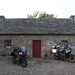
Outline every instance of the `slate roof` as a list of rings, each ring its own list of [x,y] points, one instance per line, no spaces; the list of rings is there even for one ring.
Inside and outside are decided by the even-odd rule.
[[[17,18],[14,19],[10,18],[9,19],[5,18],[6,19],[1,22],[0,20],[0,34],[52,34],[50,33],[57,34],[75,34],[75,22],[68,18],[68,19],[63,18],[65,19],[53,19],[43,20],[31,19],[19,18],[15,19]]]

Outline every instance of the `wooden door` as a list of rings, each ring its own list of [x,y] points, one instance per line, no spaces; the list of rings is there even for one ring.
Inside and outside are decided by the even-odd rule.
[[[41,56],[41,40],[33,40],[32,43],[32,56],[35,57],[40,58]]]

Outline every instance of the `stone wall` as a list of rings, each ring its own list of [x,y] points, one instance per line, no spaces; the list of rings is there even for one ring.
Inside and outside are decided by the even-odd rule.
[[[43,57],[45,53],[45,52],[49,53],[49,48],[50,50],[49,44],[50,42],[57,41],[58,39],[58,41],[66,39],[64,40],[68,40],[71,45],[72,49],[73,47],[73,52],[75,55],[75,36],[49,36],[51,35],[45,36],[30,36],[32,35],[28,36],[17,36],[13,35],[15,36],[0,36],[0,54],[3,53],[7,53],[12,50],[12,47],[20,47],[24,46],[28,49],[28,53],[31,57],[32,55],[32,40],[41,40],[41,54],[42,52],[41,56]],[[12,45],[10,49],[8,49],[4,48],[4,40],[12,40]]]

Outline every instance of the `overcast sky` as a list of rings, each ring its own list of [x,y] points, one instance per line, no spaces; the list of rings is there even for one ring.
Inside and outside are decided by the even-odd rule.
[[[28,15],[26,14],[31,14],[36,11],[45,11],[50,14],[55,14],[55,16],[60,17],[69,17],[71,15],[75,15],[75,0],[0,0],[0,15],[3,15],[7,18],[24,18]]]

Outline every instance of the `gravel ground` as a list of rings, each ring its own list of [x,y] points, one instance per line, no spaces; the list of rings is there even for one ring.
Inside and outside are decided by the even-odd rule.
[[[75,75],[75,63],[70,63],[61,61],[51,60],[53,59],[48,60],[38,59],[32,59],[28,61],[29,64],[27,68],[24,68],[20,66],[12,64],[11,61],[11,57],[0,57],[0,75]]]

